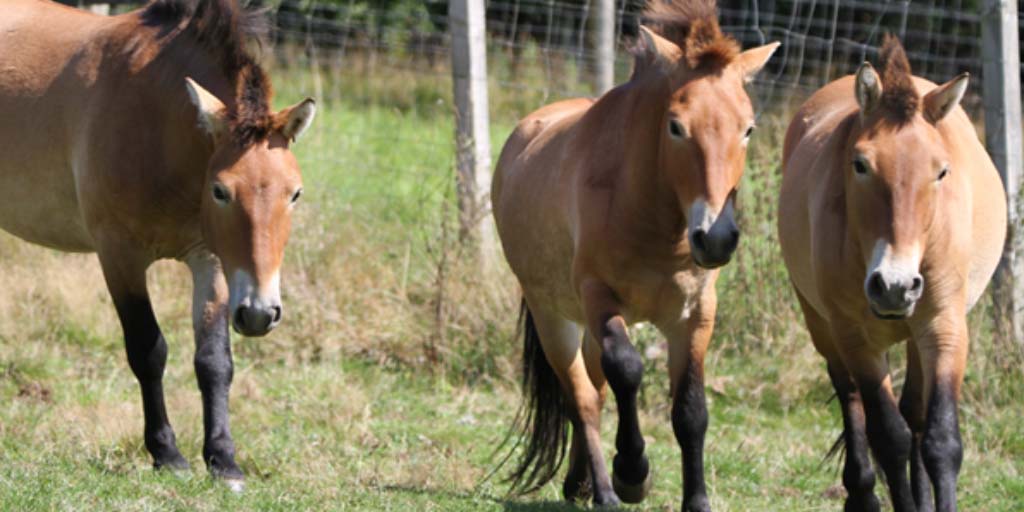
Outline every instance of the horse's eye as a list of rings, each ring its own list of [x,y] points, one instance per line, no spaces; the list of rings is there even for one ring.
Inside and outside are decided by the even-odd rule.
[[[866,164],[860,159],[855,159],[853,163],[854,172],[860,175],[867,175],[868,171]]]
[[[944,179],[949,173],[949,166],[945,165],[941,170],[937,178],[937,181],[940,181]]]
[[[215,201],[221,204],[227,204],[230,200],[230,193],[224,185],[219,183],[215,183],[212,188],[212,194]]]
[[[679,138],[683,138],[683,129],[681,125],[678,121],[673,119],[669,121],[669,128],[670,134],[674,137]]]
[[[296,203],[300,198],[303,192],[303,188],[300,188],[295,191],[290,200],[292,204]]]
[[[752,135],[755,129],[755,125],[750,125],[747,129],[744,136],[745,139],[749,139]]]

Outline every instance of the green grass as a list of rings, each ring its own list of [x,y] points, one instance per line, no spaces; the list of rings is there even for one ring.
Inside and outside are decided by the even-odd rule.
[[[499,478],[485,480],[500,458],[493,452],[507,433],[517,406],[518,341],[513,336],[519,289],[505,268],[480,277],[454,238],[453,149],[449,83],[444,72],[398,71],[361,76],[358,68],[320,76],[325,100],[313,131],[296,146],[307,190],[297,218],[285,268],[286,322],[267,339],[235,339],[236,374],[232,394],[232,428],[249,487],[239,496],[208,478],[200,460],[202,438],[200,401],[192,369],[188,277],[179,264],[159,263],[149,278],[158,314],[172,350],[165,382],[169,410],[180,447],[195,469],[182,475],[153,472],[142,441],[142,415],[137,386],[126,363],[118,325],[94,258],[87,255],[61,255],[0,235],[0,453],[0,508],[7,510],[570,510],[559,502],[559,481],[533,495],[509,499]],[[777,188],[778,143],[766,129],[757,138],[741,193],[742,250],[719,282],[720,314],[707,365],[711,424],[707,439],[706,474],[715,510],[838,510],[842,505],[837,463],[822,460],[839,432],[840,421],[821,360],[812,349],[797,315],[774,237],[774,194]],[[973,347],[961,415],[966,453],[958,491],[962,510],[1010,511],[1024,508],[1024,429],[1020,427],[1021,358],[993,343],[987,305],[972,314]],[[678,509],[681,490],[679,453],[671,429],[664,349],[651,327],[639,326],[631,334],[648,357],[640,413],[655,479],[652,495],[636,510]],[[495,83],[492,137],[496,153],[518,115],[556,96],[541,89],[507,90]],[[314,74],[294,68],[276,75],[282,106],[313,90]],[[606,457],[611,457],[615,425],[612,401],[603,426]],[[896,383],[901,382],[900,352],[893,352]]]

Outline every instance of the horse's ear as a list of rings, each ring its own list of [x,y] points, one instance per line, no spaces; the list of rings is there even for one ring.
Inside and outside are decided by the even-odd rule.
[[[189,77],[185,77],[186,86],[191,102],[196,109],[199,127],[216,141],[220,140],[227,130],[227,111],[224,105],[220,100]]]
[[[883,90],[880,77],[870,63],[864,62],[857,71],[855,81],[855,93],[862,117],[866,117],[879,105]]]
[[[288,140],[293,142],[306,131],[311,124],[316,114],[316,106],[315,102],[311,97],[306,99],[290,107],[285,108],[276,114],[277,124],[281,132]]]
[[[925,119],[934,124],[939,122],[952,112],[960,102],[966,90],[969,83],[969,74],[965,72],[955,78],[944,84],[939,86],[927,94],[923,99],[923,112]]]
[[[664,38],[645,26],[640,25],[634,53],[636,60],[637,69],[655,67],[667,72],[673,70],[682,56],[682,50],[674,43]]]
[[[778,42],[771,43],[744,51],[737,56],[733,63],[741,71],[745,82],[750,83],[754,78],[764,67],[781,44]]]

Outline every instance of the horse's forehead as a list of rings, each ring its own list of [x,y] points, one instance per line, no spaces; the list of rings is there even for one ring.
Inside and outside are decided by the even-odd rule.
[[[750,107],[750,101],[740,81],[729,73],[724,72],[697,78],[686,83],[676,91],[675,98],[681,103],[692,109],[702,110],[704,114],[733,115],[741,114]]]
[[[867,148],[882,167],[886,168],[894,168],[905,169],[909,166],[913,167],[928,166],[933,160],[946,158],[946,152],[940,134],[919,115],[909,122],[899,125],[885,124],[878,129],[873,130],[861,145],[862,150]]]
[[[278,145],[271,141],[258,141],[243,151],[225,171],[235,175],[248,182],[265,186],[272,186],[276,184],[290,185],[301,178],[296,160],[292,152],[285,145]]]

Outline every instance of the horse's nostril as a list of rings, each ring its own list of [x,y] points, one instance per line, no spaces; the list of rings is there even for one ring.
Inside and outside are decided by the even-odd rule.
[[[880,272],[874,272],[868,282],[868,292],[871,297],[879,297],[886,291],[886,287]]]
[[[277,324],[281,320],[283,312],[281,306],[274,306],[270,309],[272,309],[273,317],[272,324]]]
[[[240,329],[244,329],[245,323],[245,310],[248,308],[245,306],[239,306],[235,311],[234,315],[233,322],[236,328]]]
[[[699,229],[694,232],[692,236],[692,240],[694,248],[703,251],[706,249],[706,233],[703,229]]]
[[[923,284],[923,278],[919,276],[913,278],[911,287],[910,291],[915,293],[921,291]]]

